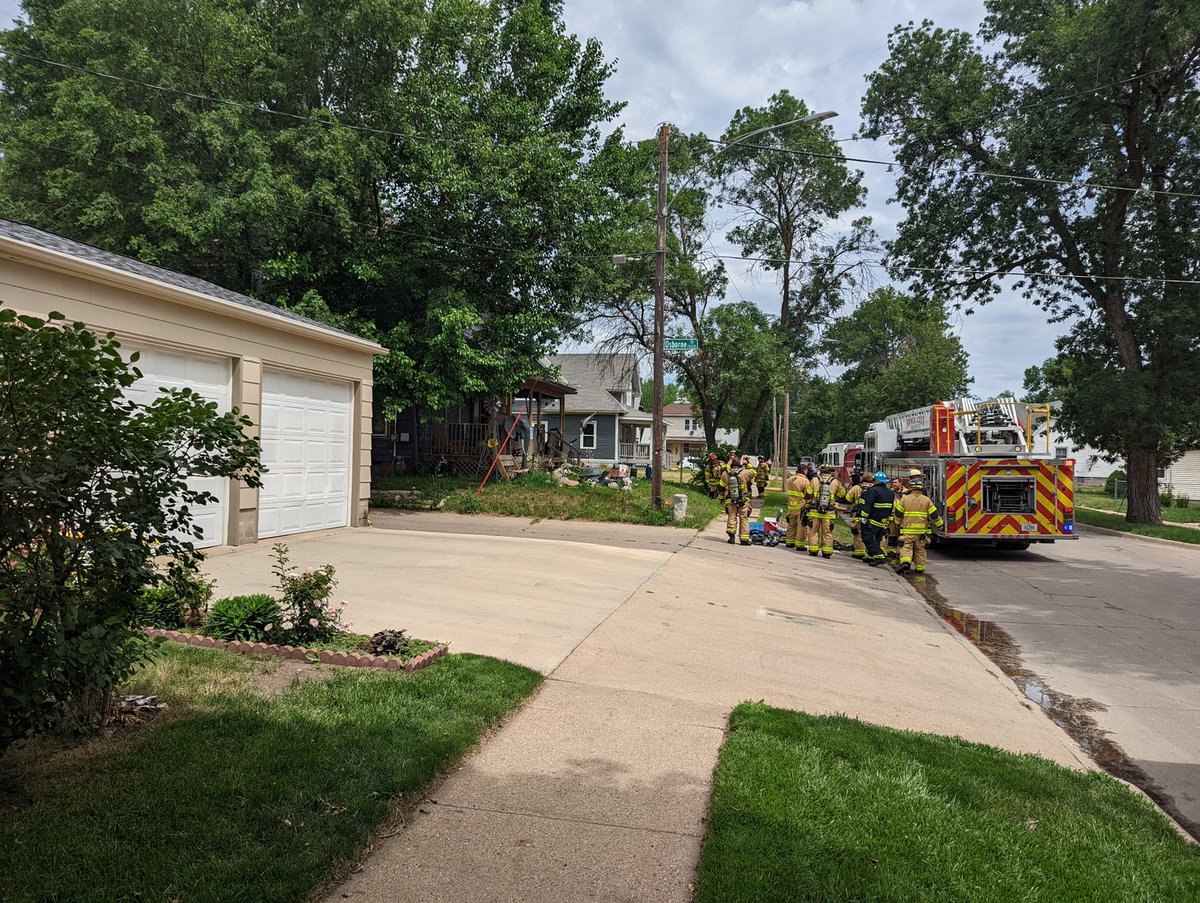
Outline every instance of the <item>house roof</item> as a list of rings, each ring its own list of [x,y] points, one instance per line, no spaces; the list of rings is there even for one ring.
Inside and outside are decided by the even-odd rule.
[[[164,287],[220,303],[259,317],[267,317],[294,331],[320,334],[341,344],[348,344],[368,348],[377,353],[385,353],[386,349],[374,342],[195,277],[146,263],[15,221],[0,218],[0,248],[11,249],[15,246],[40,250],[61,263],[66,259],[81,262],[91,270],[107,270],[128,277],[120,282],[152,282]]]
[[[689,417],[696,413],[696,409],[692,402],[688,401],[678,402],[663,406],[664,416],[682,416]]]
[[[560,381],[576,388],[577,396],[566,401],[566,411],[574,413],[604,413],[625,414],[636,409],[621,403],[610,391],[633,391],[635,381],[640,379],[637,356],[633,354],[584,353],[552,355],[544,361],[546,368],[559,368]],[[556,410],[556,405],[551,405],[545,410]]]

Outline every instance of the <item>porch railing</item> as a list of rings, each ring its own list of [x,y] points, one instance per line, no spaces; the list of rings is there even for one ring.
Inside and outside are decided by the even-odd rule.
[[[619,445],[619,454],[622,462],[641,463],[650,461],[651,447],[648,443],[644,444],[640,443],[621,442]]]

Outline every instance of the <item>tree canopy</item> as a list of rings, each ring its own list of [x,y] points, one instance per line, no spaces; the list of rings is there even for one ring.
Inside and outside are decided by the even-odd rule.
[[[392,353],[378,365],[376,394],[390,408],[415,403],[436,408],[470,394],[511,389],[529,375],[602,288],[593,256],[610,214],[610,198],[588,169],[603,146],[599,128],[620,109],[603,95],[611,69],[596,40],[581,42],[563,27],[560,3],[541,0],[348,0],[344,3],[196,0],[183,16],[169,0],[26,0],[24,20],[0,36],[0,152],[0,213],[121,253],[192,274],[269,301],[321,310],[387,345]]]
[[[910,275],[926,292],[968,307],[995,299],[1008,284],[1068,327],[1058,349],[1073,365],[1053,388],[1062,402],[1061,422],[1076,440],[1127,458],[1130,483],[1129,518],[1143,523],[1160,521],[1156,469],[1200,444],[1200,259],[1200,154],[1200,6],[1189,0],[1099,0],[1048,3],[1031,0],[990,0],[979,38],[929,22],[899,27],[890,35],[890,56],[872,76],[863,107],[865,136],[890,140],[900,165],[896,196],[907,212],[890,251],[896,273]]]

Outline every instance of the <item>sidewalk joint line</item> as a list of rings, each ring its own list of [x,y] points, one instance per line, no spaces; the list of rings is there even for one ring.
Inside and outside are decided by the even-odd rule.
[[[522,811],[443,803],[437,803],[438,808],[515,816],[584,825],[691,838],[703,838],[704,832],[678,831],[574,818]]]

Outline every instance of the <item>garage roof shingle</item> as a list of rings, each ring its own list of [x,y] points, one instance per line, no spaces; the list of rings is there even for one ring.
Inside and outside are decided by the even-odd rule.
[[[0,236],[48,250],[57,252],[171,286],[243,306],[268,315],[304,324],[360,341],[366,341],[361,337],[225,288],[210,282],[175,271],[149,264],[18,222],[0,218]]]

